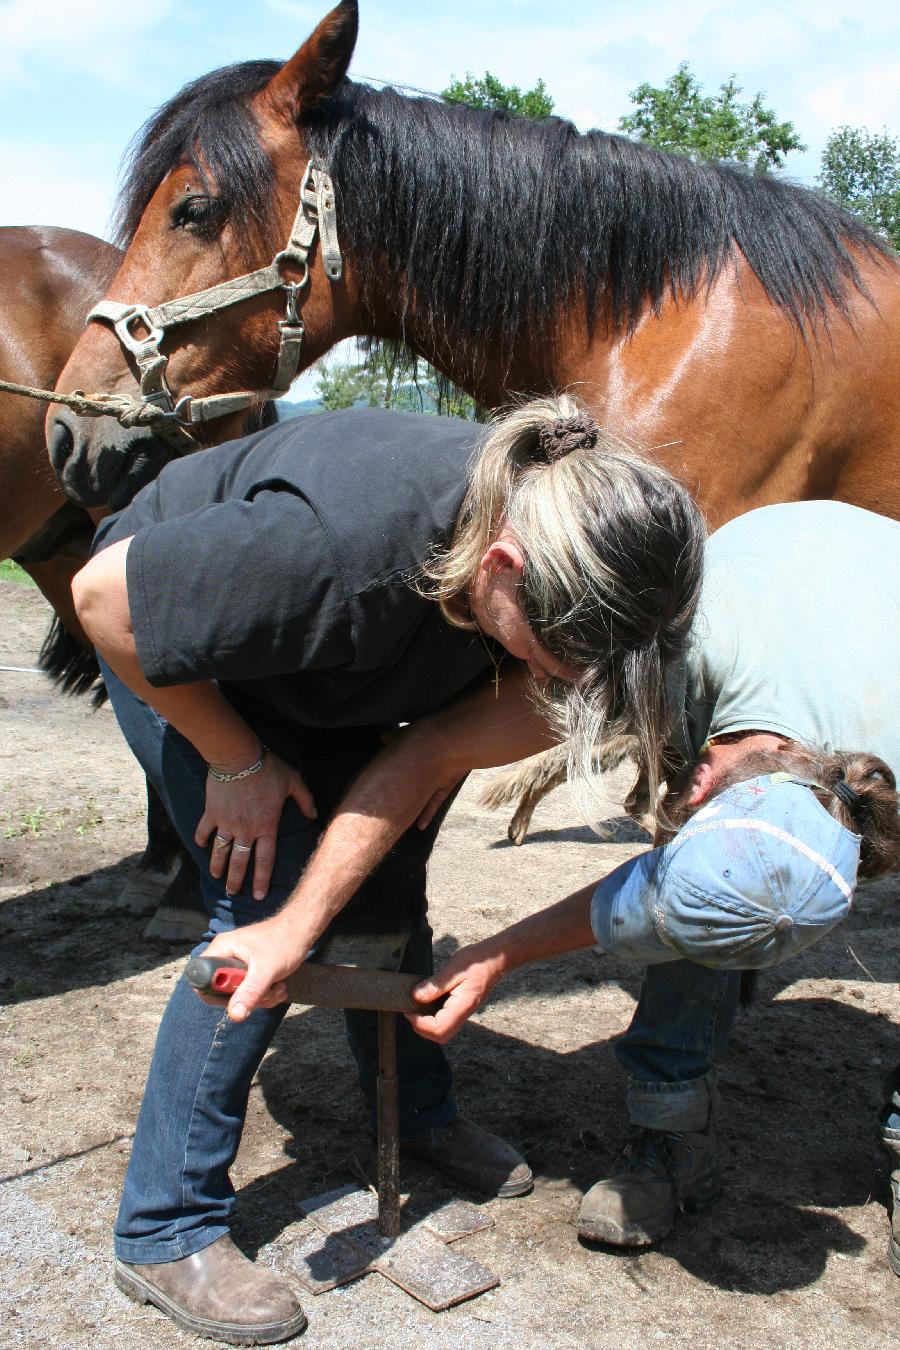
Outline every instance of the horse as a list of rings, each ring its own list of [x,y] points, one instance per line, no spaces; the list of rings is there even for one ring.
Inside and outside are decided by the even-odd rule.
[[[13,557],[34,579],[56,615],[41,652],[40,664],[65,693],[93,693],[97,703],[105,697],[95,656],[76,616],[71,597],[71,579],[88,558],[97,519],[117,504],[123,504],[171,458],[170,449],[148,437],[117,484],[117,500],[85,510],[65,497],[47,459],[44,437],[45,404],[13,393],[0,393],[0,558]],[[104,292],[122,259],[117,247],[81,232],[47,227],[7,227],[0,230],[0,380],[51,390],[83,329],[87,313]],[[185,873],[188,860],[156,794],[148,782],[147,846],[126,884],[122,905],[141,910],[165,903],[148,925],[148,935],[173,939],[194,933],[192,897],[196,887]]]
[[[900,508],[896,429],[900,407],[900,265],[887,244],[828,198],[787,181],[725,164],[697,163],[603,131],[581,134],[561,118],[535,121],[370,87],[346,79],[357,33],[358,5],[341,0],[286,63],[250,60],[196,79],[158,111],[134,143],[117,216],[123,263],[59,378],[58,391],[97,390],[132,395],[202,448],[212,425],[204,420],[232,397],[252,401],[284,381],[286,331],[295,369],[307,367],[343,338],[361,336],[403,341],[486,407],[564,387],[576,392],[612,433],[653,454],[696,493],[712,528],[754,507],[787,500],[834,497],[896,517]],[[135,452],[136,432],[107,418],[89,422],[54,404],[45,424],[51,460],[68,494],[85,507],[114,493]]]
[[[97,660],[76,616],[71,597],[71,579],[88,558],[96,523],[106,508],[83,509],[70,501],[63,493],[47,459],[44,438],[45,404],[9,392],[0,394],[0,558],[13,557],[34,580],[53,609],[55,618],[41,650],[40,665],[65,693],[93,693],[96,704],[104,697]],[[33,387],[52,388],[81,333],[89,309],[104,292],[122,259],[117,247],[82,232],[48,227],[7,227],[0,230],[0,379]],[[155,793],[148,782],[147,845],[129,877],[120,903],[138,910],[177,898],[182,905],[188,893],[183,881],[172,889],[181,861],[181,845]],[[163,465],[158,446],[155,454],[135,464],[119,491],[130,494]],[[150,920],[150,935],[181,938],[185,920],[162,914]]]
[[[108,286],[122,258],[118,249],[86,234],[55,229],[4,228],[0,234],[0,377],[52,389],[82,330],[89,308]],[[0,558],[15,557],[31,575],[71,634],[80,635],[68,584],[80,558],[86,557],[95,524],[88,512],[66,499],[51,468],[44,449],[44,405],[4,392],[0,396]]]

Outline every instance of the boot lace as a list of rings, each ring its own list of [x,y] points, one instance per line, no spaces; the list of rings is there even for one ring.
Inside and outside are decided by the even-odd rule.
[[[683,1139],[683,1134],[639,1128],[629,1138],[617,1159],[616,1170],[634,1175],[638,1173],[653,1177],[671,1177],[675,1167],[674,1149]]]

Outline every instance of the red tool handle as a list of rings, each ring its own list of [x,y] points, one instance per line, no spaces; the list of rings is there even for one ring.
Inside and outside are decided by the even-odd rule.
[[[198,992],[226,996],[231,994],[239,987],[246,975],[247,966],[236,958],[216,958],[200,956],[190,960],[185,972],[186,979]]]

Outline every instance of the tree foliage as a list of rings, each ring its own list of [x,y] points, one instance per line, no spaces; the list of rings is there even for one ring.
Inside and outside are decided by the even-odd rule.
[[[823,190],[847,208],[861,216],[872,229],[888,238],[896,249],[900,249],[900,141],[885,130],[882,134],[871,133],[864,129],[842,126],[831,133],[823,153],[818,181]]]
[[[321,405],[327,411],[364,406],[447,415],[482,421],[484,414],[472,398],[445,379],[432,367],[403,344],[375,339],[359,339],[359,361],[322,363],[319,367],[316,388]]]
[[[442,91],[441,96],[447,102],[465,104],[472,107],[496,111],[505,111],[514,115],[541,119],[550,116],[554,107],[554,100],[547,92],[543,80],[539,79],[534,87],[524,93],[515,85],[506,86],[489,71],[483,77],[477,78],[468,72],[464,80],[453,77],[449,86]]]
[[[686,63],[682,63],[661,89],[644,82],[629,95],[635,110],[620,119],[619,128],[634,137],[658,148],[683,154],[697,160],[731,161],[752,166],[759,173],[782,166],[785,155],[792,149],[805,149],[791,121],[779,122],[773,110],[763,105],[764,94],[758,93],[749,104],[738,102],[742,91],[733,74],[715,94],[704,94],[701,85]]]

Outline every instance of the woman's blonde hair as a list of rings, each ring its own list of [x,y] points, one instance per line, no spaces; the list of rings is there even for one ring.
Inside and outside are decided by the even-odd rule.
[[[577,683],[541,687],[536,691],[569,745],[569,777],[586,807],[596,785],[595,745],[613,735],[632,734],[655,801],[661,774],[662,753],[672,722],[666,690],[666,666],[683,648],[699,596],[706,534],[704,519],[686,488],[661,467],[600,430],[571,396],[565,394],[522,404],[495,421],[472,466],[468,490],[449,546],[425,564],[428,593],[438,600],[447,619],[458,626],[475,627],[467,597],[483,556],[503,526],[511,531],[526,560],[519,595],[522,612],[539,641],[565,665],[579,672]]]

